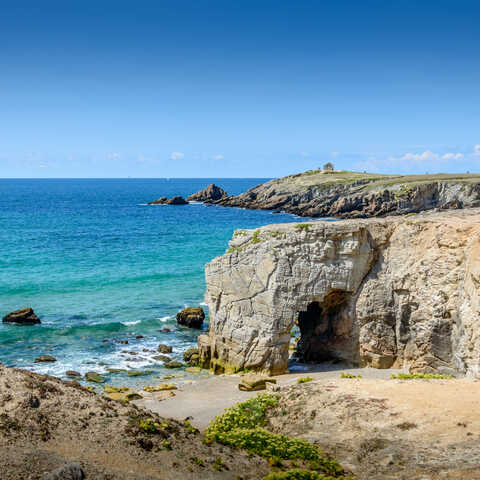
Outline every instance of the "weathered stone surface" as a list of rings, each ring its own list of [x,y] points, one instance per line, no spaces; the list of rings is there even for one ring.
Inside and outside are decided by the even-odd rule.
[[[227,192],[214,184],[210,184],[208,187],[198,192],[187,197],[187,201],[191,201],[208,202],[216,201],[228,196]]]
[[[412,371],[458,373],[480,378],[480,208],[379,219],[271,225],[255,231],[243,230],[235,232],[228,253],[215,259],[206,266],[206,298],[210,311],[210,329],[208,335],[199,335],[200,366],[212,368],[216,372],[229,372],[244,368],[275,374],[287,370],[290,332],[297,319],[303,336],[298,345],[298,354],[308,361],[338,359],[379,368],[406,367]]]
[[[24,325],[32,325],[41,323],[40,319],[36,316],[32,308],[23,308],[10,313],[3,317],[2,322],[5,323],[14,323]]]
[[[238,386],[239,390],[246,391],[255,391],[267,389],[266,388],[267,383],[271,383],[275,384],[276,380],[272,378],[263,375],[255,374],[246,374],[242,379]]]
[[[202,328],[203,322],[205,318],[205,313],[201,307],[188,307],[177,313],[176,318],[178,324],[190,328],[194,328],[198,329]]]
[[[480,206],[480,175],[476,174],[393,175],[386,175],[341,171],[327,172],[319,170],[306,172],[272,180],[257,186],[237,196],[228,196],[214,202],[220,205],[252,209],[266,209],[276,211],[281,211],[311,217],[363,218],[375,216],[396,215],[433,209],[455,209]]]

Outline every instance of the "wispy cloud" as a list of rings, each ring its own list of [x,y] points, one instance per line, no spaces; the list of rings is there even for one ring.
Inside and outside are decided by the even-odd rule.
[[[311,156],[311,154],[309,152],[303,151],[301,153],[300,151],[300,156],[304,158],[307,158]]]
[[[476,156],[480,156],[480,144],[476,144],[474,147],[474,155]]]
[[[331,156],[334,158],[338,157],[340,154],[339,152],[333,151],[335,152],[331,152]]]
[[[176,161],[174,160],[179,160],[184,158],[185,156],[183,152],[172,152],[170,156],[170,159]]]
[[[211,157],[215,160],[222,160],[224,159],[224,155],[220,154],[216,154]]]
[[[464,158],[464,154],[460,153],[447,153],[440,157],[444,160],[460,160]]]

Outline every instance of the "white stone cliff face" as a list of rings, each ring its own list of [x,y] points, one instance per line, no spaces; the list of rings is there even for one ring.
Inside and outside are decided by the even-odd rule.
[[[465,210],[378,219],[272,225],[258,229],[236,231],[227,254],[216,258],[206,266],[206,297],[210,310],[210,329],[208,335],[199,336],[200,355],[204,364],[217,372],[250,369],[274,374],[284,372],[287,368],[291,329],[298,318],[302,335],[298,349],[306,361],[319,361],[329,358],[338,358],[357,364],[381,368],[406,367],[413,371],[457,373],[480,377],[480,209]]]

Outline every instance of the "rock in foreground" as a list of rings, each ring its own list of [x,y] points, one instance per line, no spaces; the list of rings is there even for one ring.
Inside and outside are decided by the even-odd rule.
[[[41,322],[34,312],[32,308],[23,308],[10,313],[3,317],[2,322],[5,323],[14,323],[24,325],[29,325],[40,324]]]
[[[208,335],[199,335],[200,365],[218,372],[246,369],[273,374],[287,371],[292,328],[297,320],[301,335],[296,354],[305,362],[319,363],[328,360],[341,360],[357,365],[385,368],[409,368],[411,372],[462,374],[480,377],[480,254],[480,208],[378,219],[272,225],[255,230],[236,231],[227,254],[212,261],[206,266],[206,297],[210,310],[210,327]]]
[[[177,313],[176,318],[178,324],[190,328],[201,329],[205,318],[205,313],[201,307],[188,307]]]
[[[187,200],[190,201],[207,202],[206,203],[219,200],[228,196],[227,192],[214,184],[210,184],[208,187],[198,192],[187,197]]]
[[[246,374],[242,379],[238,386],[239,390],[244,391],[253,391],[266,390],[266,383],[271,383],[276,384],[276,379],[256,374]]]

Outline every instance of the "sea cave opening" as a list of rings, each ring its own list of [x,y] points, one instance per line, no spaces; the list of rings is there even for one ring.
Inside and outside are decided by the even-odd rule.
[[[303,363],[318,363],[335,360],[346,360],[349,356],[348,351],[350,343],[350,331],[348,318],[344,314],[344,307],[349,293],[343,291],[332,291],[324,298],[322,302],[314,301],[308,304],[306,310],[298,312],[297,322],[298,336],[294,358]]]

